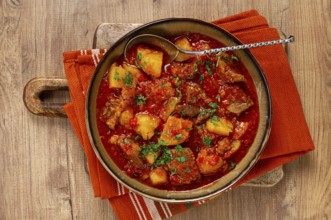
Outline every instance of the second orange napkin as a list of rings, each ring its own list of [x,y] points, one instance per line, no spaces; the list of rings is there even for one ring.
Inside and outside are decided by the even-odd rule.
[[[161,219],[166,218],[187,210],[187,209],[204,203],[205,201],[195,203],[183,204],[169,204],[157,202],[144,198],[130,192],[112,178],[102,166],[97,159],[90,144],[85,126],[85,103],[86,93],[90,79],[96,66],[106,51],[102,49],[86,50],[68,52],[64,53],[64,65],[72,102],[65,106],[66,112],[70,121],[87,157],[91,181],[94,191],[94,196],[109,200],[118,219]],[[272,98],[272,108],[273,118],[271,134],[267,145],[260,159],[256,165],[246,177],[242,179],[238,185],[248,180],[271,170],[300,156],[314,148],[304,116],[302,109],[298,92],[295,85],[286,54],[282,46],[277,45],[273,46],[251,49],[252,54],[256,57],[262,68],[268,81]],[[212,22],[227,30],[236,36],[244,43],[280,39],[276,29],[270,28],[265,18],[256,11],[252,10]]]

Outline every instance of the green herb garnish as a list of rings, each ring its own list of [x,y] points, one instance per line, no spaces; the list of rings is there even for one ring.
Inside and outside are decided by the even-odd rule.
[[[210,118],[213,120],[219,122],[220,120],[220,118],[218,116],[214,115]]]
[[[239,59],[235,56],[232,54],[231,56],[231,60],[239,61]]]
[[[236,162],[230,161],[230,165],[229,170],[233,170],[236,166],[238,164],[234,163]]]
[[[143,94],[139,94],[135,96],[134,100],[135,102],[138,106],[146,103],[147,98],[142,95]]]
[[[213,141],[214,140],[208,137],[203,137],[202,140],[203,143],[210,146],[212,143]]]
[[[187,156],[181,156],[176,158],[178,162],[186,162],[188,160]]]
[[[218,95],[217,94],[216,99],[219,103],[221,99],[220,100],[220,95]]]
[[[188,167],[186,167],[184,171],[185,172],[190,172],[190,168]]]
[[[140,53],[138,53],[136,58],[135,63],[138,68],[142,68],[143,67],[139,64],[141,60],[142,56],[142,54]]]
[[[184,148],[180,145],[176,145],[175,148],[177,153],[182,152],[184,152]]]
[[[136,141],[140,140],[142,137],[139,135],[138,135],[133,139]]]
[[[202,82],[204,79],[204,75],[202,73],[199,78],[199,82]]]
[[[131,87],[133,82],[133,78],[131,73],[128,71],[125,73],[127,75],[123,78],[122,79],[125,85]]]
[[[175,137],[176,140],[179,141],[180,141],[183,135],[180,133],[181,134],[177,134]]]
[[[218,56],[217,58],[216,67],[218,67],[220,60],[221,56]]]
[[[178,94],[178,98],[181,99],[182,98],[182,94],[180,90],[178,89],[180,88],[177,88],[175,89]]]
[[[128,139],[124,139],[124,143],[128,145],[132,144],[131,143]]]
[[[119,79],[119,72],[115,71],[114,79],[118,81]]]
[[[213,108],[215,109],[219,108],[218,104],[213,102],[210,102],[208,105]]]

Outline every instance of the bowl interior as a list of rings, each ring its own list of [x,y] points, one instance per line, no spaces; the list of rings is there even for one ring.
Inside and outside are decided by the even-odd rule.
[[[186,32],[199,33],[212,38],[228,46],[241,45],[240,41],[228,32],[214,25],[199,20],[182,18],[176,19],[168,19],[156,21],[142,26],[130,32],[115,43],[106,53],[96,68],[89,87],[86,105],[86,121],[87,129],[92,146],[98,158],[107,171],[118,181],[131,190],[143,196],[156,200],[166,202],[190,202],[205,199],[216,195],[228,189],[246,174],[251,169],[258,159],[264,147],[269,135],[271,119],[271,101],[268,86],[266,80],[262,71],[255,59],[248,50],[235,51],[235,55],[240,59],[250,74],[255,84],[258,97],[260,118],[258,129],[254,142],[241,162],[237,164],[236,168],[221,178],[207,185],[197,189],[185,191],[172,191],[160,190],[146,185],[130,177],[115,164],[108,154],[98,134],[96,115],[96,99],[98,92],[99,86],[104,74],[109,68],[112,63],[116,61],[118,57],[122,55],[126,43],[133,37],[140,34],[154,34],[166,37],[179,35]]]

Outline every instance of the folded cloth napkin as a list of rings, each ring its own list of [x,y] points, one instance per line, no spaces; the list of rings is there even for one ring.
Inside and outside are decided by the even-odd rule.
[[[87,158],[90,176],[95,196],[109,200],[118,219],[164,219],[185,211],[189,208],[205,203],[206,201],[192,203],[172,204],[156,202],[130,192],[111,177],[98,161],[89,142],[85,125],[85,97],[89,82],[96,66],[106,51],[102,49],[94,49],[68,52],[64,52],[64,66],[72,101],[64,107],[73,128],[79,139]],[[255,48],[250,50],[260,64],[266,76],[269,85],[272,98],[272,108],[273,119],[270,137],[266,147],[260,159],[252,170],[236,186],[290,161],[314,149],[313,143],[305,120],[299,96],[284,49],[280,44],[266,47]],[[213,23],[229,31],[244,43],[279,39],[279,35],[276,29],[270,28],[265,18],[256,11],[252,10],[215,21]]]

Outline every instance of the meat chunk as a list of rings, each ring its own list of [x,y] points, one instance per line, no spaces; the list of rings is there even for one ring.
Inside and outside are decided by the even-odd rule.
[[[131,128],[130,121],[130,120],[134,117],[132,108],[129,108],[125,110],[121,113],[119,120],[120,124],[126,128],[129,129]]]
[[[195,181],[201,178],[201,176],[192,151],[188,148],[183,148],[180,150],[176,149],[172,149],[171,151],[173,158],[173,160],[167,165],[170,172],[170,182],[174,185],[181,185],[190,184]]]
[[[131,161],[134,166],[138,168],[144,168],[144,166],[143,162],[139,156],[141,149],[141,147],[133,140],[129,138],[128,138],[124,135],[119,135],[121,136],[115,135],[110,138],[110,143],[116,145],[120,147],[124,154],[127,159]]]
[[[165,79],[157,79],[154,81],[148,81],[140,83],[140,85],[143,91],[145,91],[145,94],[152,99],[159,100],[163,101],[175,96],[175,90],[172,86],[170,82],[169,82]]]
[[[242,135],[244,135],[248,128],[249,124],[248,122],[237,122],[237,124],[234,130],[233,137],[233,139],[238,139],[242,137]]]
[[[195,70],[194,69],[194,63],[180,63],[174,62],[170,67],[170,72],[172,76],[177,77],[181,79],[193,79],[196,74]]]
[[[175,145],[180,144],[184,142],[188,139],[190,132],[192,128],[192,122],[189,120],[184,119],[175,117],[176,116],[170,116],[167,121],[161,134],[160,138],[163,142],[164,140],[165,145]]]
[[[202,175],[209,175],[213,174],[217,172],[221,169],[224,162],[223,160],[218,153],[217,153],[215,148],[204,148],[199,151],[197,158],[197,164]]]
[[[105,121],[108,126],[111,130],[114,130],[116,125],[118,124],[119,118],[121,114],[122,110],[121,102],[120,99],[115,98],[111,98],[105,105],[102,110],[101,117],[102,120]]]
[[[227,108],[227,110],[238,115],[245,111],[252,106],[253,106],[254,103],[253,102],[250,98],[245,99],[247,100],[239,100],[230,104]]]
[[[235,68],[230,66],[225,62],[223,60],[219,60],[218,65],[219,74],[220,74],[222,81],[224,81],[226,83],[232,83],[241,82],[245,82],[246,80],[244,76],[245,75],[240,74]]]
[[[198,113],[199,115],[200,109],[198,107],[191,105],[178,105],[175,109],[175,111],[174,112],[181,115],[181,116],[186,117],[192,118],[196,116]]]
[[[189,82],[187,83],[186,92],[186,102],[189,104],[194,104],[199,101],[199,98],[207,103],[208,103],[212,101],[207,95],[203,89],[197,83]]]
[[[231,140],[228,138],[224,138],[217,143],[217,147],[216,151],[221,155],[222,155],[224,159],[226,159],[230,157],[236,152],[238,151],[241,145],[241,142],[238,140]]]
[[[224,85],[220,87],[219,92],[223,104],[227,105],[226,108],[229,112],[239,115],[240,114],[249,108],[254,105],[254,103],[250,97],[250,96],[246,94],[244,90],[238,85],[234,85],[230,86],[226,85]]]

